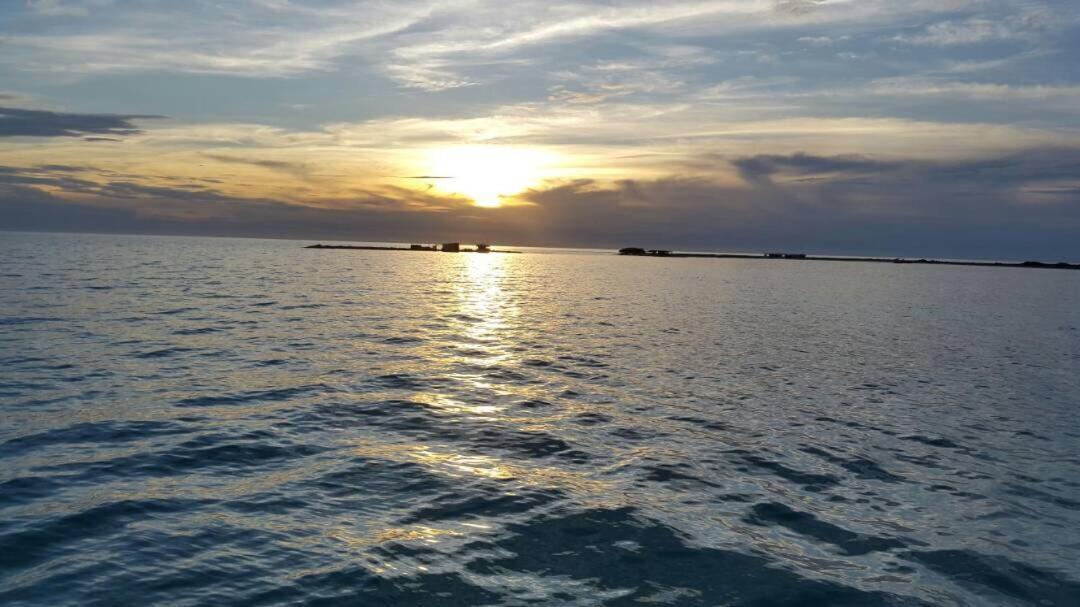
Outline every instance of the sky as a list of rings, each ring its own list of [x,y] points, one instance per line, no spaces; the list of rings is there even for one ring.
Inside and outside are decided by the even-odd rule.
[[[114,232],[413,242],[455,241],[544,246],[623,247],[1080,261],[1080,5],[1074,0],[711,0],[549,2],[378,0],[8,0],[0,3],[0,229]]]

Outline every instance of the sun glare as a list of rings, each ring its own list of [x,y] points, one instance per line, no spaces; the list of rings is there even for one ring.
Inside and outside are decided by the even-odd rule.
[[[541,178],[545,166],[549,164],[549,157],[540,151],[508,146],[461,146],[432,150],[428,160],[428,172],[437,179],[432,180],[436,188],[443,192],[465,196],[481,207],[499,207],[510,197],[536,185]]]

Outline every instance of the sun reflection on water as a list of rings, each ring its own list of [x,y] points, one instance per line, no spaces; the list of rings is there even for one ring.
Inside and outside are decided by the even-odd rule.
[[[523,322],[526,300],[515,289],[515,273],[522,262],[517,255],[465,253],[440,257],[441,306],[427,320],[435,332],[425,345],[414,350],[422,359],[403,359],[395,370],[402,375],[420,379],[435,378],[425,389],[393,388],[386,394],[401,406],[414,406],[426,410],[414,436],[407,442],[386,442],[361,436],[349,442],[350,456],[419,465],[427,472],[452,481],[456,487],[472,487],[485,494],[495,491],[513,495],[576,495],[588,502],[606,503],[619,498],[612,482],[545,458],[529,459],[513,448],[515,441],[555,442],[554,419],[534,411],[524,415],[516,403],[543,397],[543,382],[530,376],[523,365],[528,341],[538,328]],[[361,532],[338,529],[335,538],[361,551],[386,542],[440,544],[460,542],[478,534],[497,532],[502,522],[467,516],[459,520],[440,522],[436,527],[385,520],[384,527]],[[411,390],[403,399],[392,392],[399,389]],[[384,565],[401,571],[405,561]]]
[[[466,342],[484,344],[497,354],[488,362],[500,362],[508,356],[509,345],[508,324],[519,311],[508,298],[503,286],[512,263],[508,254],[469,254],[461,256],[461,273],[455,282],[457,313],[454,318]]]
[[[406,444],[375,445],[371,444],[357,444],[350,450],[353,455],[365,457],[376,457],[397,462],[422,464],[429,470],[448,477],[466,479],[470,478],[514,481],[513,486],[569,490],[582,494],[604,495],[614,489],[612,483],[595,479],[575,471],[551,466],[533,465],[522,462],[512,462],[488,455],[460,453],[446,446]]]
[[[416,395],[412,400],[431,408],[445,413],[461,415],[465,414],[476,417],[493,419],[492,415],[502,411],[503,407],[484,403],[478,404],[470,403],[437,392],[429,392]]]

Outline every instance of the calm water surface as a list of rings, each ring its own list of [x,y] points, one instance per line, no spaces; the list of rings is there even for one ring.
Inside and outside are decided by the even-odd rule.
[[[299,242],[0,233],[0,605],[1080,605],[1080,272],[786,261],[659,259],[554,252],[496,255],[303,250]]]

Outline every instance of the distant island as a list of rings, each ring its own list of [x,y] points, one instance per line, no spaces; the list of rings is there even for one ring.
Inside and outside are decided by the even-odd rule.
[[[867,262],[881,263],[992,267],[1080,270],[1080,263],[1075,264],[1063,262],[1051,263],[1036,261],[1011,262],[969,261],[927,259],[867,257],[850,257],[810,255],[799,253],[728,254],[720,253],[681,253],[659,249],[647,249],[636,247],[629,247],[618,250],[618,255],[675,258],[759,259],[809,260],[818,261]]]
[[[440,245],[412,244],[408,247],[353,245],[333,245],[317,244],[304,247],[308,249],[375,250],[400,251],[421,251],[455,253],[490,253],[519,254],[519,251],[492,249],[489,244],[480,243],[471,248],[462,247],[460,243],[453,242]]]

